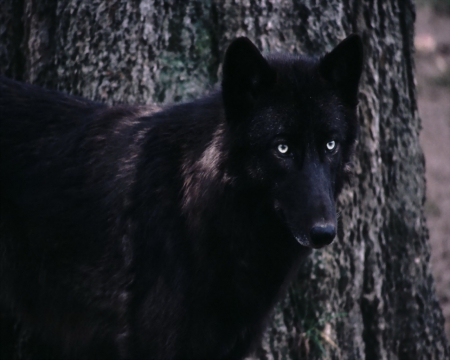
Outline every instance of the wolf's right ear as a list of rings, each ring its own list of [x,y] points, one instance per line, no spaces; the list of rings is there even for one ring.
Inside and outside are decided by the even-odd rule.
[[[271,68],[267,61],[253,43],[247,37],[240,37],[233,41],[229,46],[226,52],[223,69],[222,91],[226,115],[228,121],[237,121],[248,114],[260,92],[274,83],[276,76],[275,70]]]

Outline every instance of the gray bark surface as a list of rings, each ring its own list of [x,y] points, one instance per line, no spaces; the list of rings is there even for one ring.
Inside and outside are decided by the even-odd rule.
[[[363,36],[366,61],[361,85],[359,113],[361,128],[353,184],[345,190],[339,201],[340,219],[339,239],[326,249],[313,252],[286,297],[277,308],[262,344],[253,359],[449,359],[449,351],[443,328],[443,317],[437,301],[429,262],[430,252],[423,208],[425,192],[424,159],[419,144],[420,121],[417,110],[413,56],[413,25],[415,16],[414,5],[409,0],[326,0],[228,0],[222,1],[126,0],[3,0],[0,4],[0,74],[109,103],[169,103],[191,99],[208,92],[219,83],[222,57],[228,43],[237,36],[247,36],[266,52],[282,51],[320,54],[331,49],[348,34],[356,32]]]

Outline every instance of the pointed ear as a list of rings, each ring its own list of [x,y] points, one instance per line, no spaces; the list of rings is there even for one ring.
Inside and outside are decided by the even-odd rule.
[[[357,95],[359,80],[362,72],[363,64],[363,48],[362,41],[359,35],[355,34],[349,36],[336,46],[331,52],[327,54],[320,60],[319,71],[323,78],[339,91],[341,97],[346,104],[353,107],[357,105]]]
[[[261,91],[268,88],[275,80],[276,74],[254,44],[247,37],[240,37],[233,41],[229,46],[226,52],[223,69],[222,91],[226,114],[229,121],[234,121],[248,114]]]

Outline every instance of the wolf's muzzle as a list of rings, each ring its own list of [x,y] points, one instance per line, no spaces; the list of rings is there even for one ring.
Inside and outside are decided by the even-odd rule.
[[[336,235],[336,227],[331,224],[325,224],[323,225],[316,225],[311,228],[310,233],[310,239],[312,247],[316,248],[320,248],[329,244],[333,241]]]

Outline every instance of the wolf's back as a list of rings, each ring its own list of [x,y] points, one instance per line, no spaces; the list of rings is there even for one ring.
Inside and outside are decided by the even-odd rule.
[[[50,344],[57,343],[55,347],[42,348],[40,358],[86,358],[85,353],[95,358],[96,349],[101,348],[103,358],[117,358],[119,351],[113,340],[117,333],[123,333],[121,320],[122,300],[113,294],[123,294],[124,284],[128,282],[121,256],[115,257],[110,254],[121,254],[121,248],[107,230],[107,208],[103,202],[105,189],[102,193],[91,179],[94,172],[109,175],[102,169],[93,169],[92,161],[99,162],[94,142],[88,137],[99,124],[95,120],[107,107],[101,104],[0,77],[0,316],[11,321],[2,323],[0,331],[12,338],[0,340],[4,358],[13,358],[6,346],[21,340],[14,339],[18,325],[36,327],[39,331],[30,333],[40,339],[40,333],[47,333]],[[103,292],[98,290],[113,277],[109,290]],[[66,340],[55,343],[56,333]],[[98,324],[109,324],[104,329]],[[51,318],[51,323],[43,324]],[[31,344],[30,353],[34,351]]]
[[[93,102],[83,98],[67,95],[57,91],[48,90],[32,85],[16,81],[0,76],[0,126],[1,131],[0,135],[3,141],[12,141],[15,139],[19,142],[22,138],[27,141],[32,140],[37,137],[49,137],[53,135],[66,133],[81,125],[93,112],[105,106],[101,104]]]
[[[57,213],[60,204],[71,193],[75,195],[82,173],[79,168],[83,161],[82,144],[92,118],[104,105],[80,98],[63,94],[59,92],[47,90],[31,85],[0,77],[0,173],[1,197],[27,210],[39,212],[43,209],[48,209]]]

